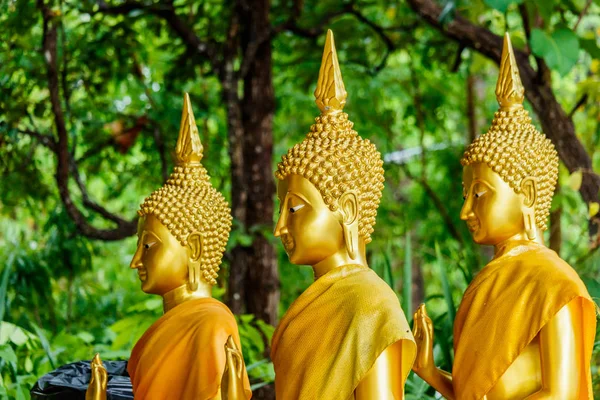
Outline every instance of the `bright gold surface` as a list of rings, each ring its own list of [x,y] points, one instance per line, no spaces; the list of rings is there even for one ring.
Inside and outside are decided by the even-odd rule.
[[[240,356],[239,334],[234,316],[226,306],[211,297],[231,225],[230,210],[223,196],[212,187],[207,171],[201,164],[203,153],[189,98],[186,93],[176,152],[177,164],[165,185],[152,193],[140,206],[137,248],[129,267],[137,270],[143,292],[162,296],[165,314],[149,328],[135,345],[128,366],[136,399],[167,398],[193,399],[202,398],[221,399],[220,387],[230,352],[224,353],[224,346],[228,337],[235,343],[236,350]],[[252,395],[243,361],[235,376],[239,379],[230,383],[237,390],[231,393],[230,399],[247,399]]]
[[[280,203],[280,216],[275,229],[275,236],[280,237],[292,264],[312,265],[316,281],[295,301],[281,321],[273,337],[272,354],[276,375],[275,385],[278,398],[311,399],[339,398],[374,399],[403,399],[403,386],[414,357],[413,339],[394,292],[368,268],[365,253],[366,244],[370,242],[383,184],[382,158],[373,143],[363,139],[354,131],[346,113],[342,112],[347,96],[341,76],[332,33],[328,31],[315,97],[321,113],[304,141],[294,146],[282,159],[275,174],[278,180],[278,195]]]
[[[106,400],[107,396],[106,389],[107,391],[107,372],[103,365],[99,355],[97,353],[91,362],[91,376],[87,391],[85,396],[86,400]]]
[[[314,93],[317,105],[323,114],[339,112],[344,108],[346,101],[347,95],[342,78],[334,42],[333,32],[328,29],[318,80],[317,87]]]
[[[242,354],[240,350],[238,349],[232,336],[230,336],[224,346],[225,354],[226,352],[227,361],[223,375],[221,387],[222,399],[225,400],[246,400],[246,396],[244,389],[243,375],[245,374],[245,368]]]
[[[228,239],[232,220],[229,207],[223,196],[212,187],[208,173],[200,163],[202,156],[202,149],[187,93],[184,99],[184,107],[181,126],[177,143],[176,154],[178,162],[166,183],[143,201],[138,212],[140,217],[154,215],[180,243],[184,247],[188,247],[192,256],[188,264],[188,277],[187,282],[191,291],[195,291],[197,286],[204,282],[212,285],[216,284],[219,267]],[[148,243],[140,242],[139,245],[144,246]]]
[[[473,400],[520,399],[591,399],[590,361],[595,332],[595,308],[585,287],[573,269],[543,244],[543,233],[557,177],[558,160],[552,144],[532,126],[526,112],[522,107],[523,91],[508,35],[505,40],[497,92],[500,108],[488,133],[477,138],[468,148],[463,158],[463,193],[465,200],[460,216],[467,224],[475,242],[496,247],[494,259],[477,275],[466,290],[454,322],[454,338],[455,356],[452,375],[436,368],[433,359],[433,326],[423,304],[415,314],[413,331],[418,348],[414,371],[449,399]]]

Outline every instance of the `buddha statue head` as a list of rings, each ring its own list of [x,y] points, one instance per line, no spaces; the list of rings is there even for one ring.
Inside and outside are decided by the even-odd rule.
[[[475,242],[479,244],[497,245],[510,239],[533,240],[542,243],[542,233],[545,229],[558,176],[558,156],[553,144],[531,124],[531,118],[523,107],[524,91],[509,36],[506,33],[496,91],[496,95],[500,108],[495,114],[492,124],[488,132],[475,139],[467,148],[461,160],[463,167],[463,195],[465,200],[460,216],[466,222]]]
[[[211,186],[209,175],[201,163],[203,148],[200,141],[188,94],[185,94],[183,111],[179,135],[176,147],[176,166],[164,186],[158,189],[145,199],[139,210],[138,239],[137,249],[129,267],[138,270],[143,292],[163,296],[177,288],[184,288],[186,293],[201,292],[210,297],[210,288],[215,285],[220,263],[227,243],[232,220],[227,202],[222,195]]]
[[[275,230],[275,236],[280,237],[291,262],[297,264],[314,266],[324,262],[331,267],[346,263],[365,264],[365,245],[370,242],[384,181],[381,156],[374,144],[358,135],[343,109],[347,97],[339,66],[332,32],[328,30],[315,96],[321,113],[302,142],[292,147],[282,158],[275,173],[278,183],[277,193],[280,203],[280,215]]]

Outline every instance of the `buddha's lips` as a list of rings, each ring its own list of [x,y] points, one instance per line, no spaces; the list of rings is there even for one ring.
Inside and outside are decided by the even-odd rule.
[[[288,235],[287,234],[281,236],[281,241],[287,253],[291,252],[294,248],[294,242],[292,238]]]
[[[479,227],[479,224],[477,220],[468,220],[467,223],[468,229],[472,232],[476,231]]]
[[[138,269],[138,275],[141,281],[145,281],[147,277],[147,271],[144,269]]]

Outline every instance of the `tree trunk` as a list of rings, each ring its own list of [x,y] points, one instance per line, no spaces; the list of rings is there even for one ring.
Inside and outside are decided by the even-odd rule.
[[[234,214],[253,238],[253,244],[249,247],[237,246],[233,252],[233,259],[230,274],[230,305],[235,313],[249,312],[272,325],[276,325],[279,300],[279,282],[275,251],[269,240],[264,234],[265,230],[271,230],[273,225],[273,195],[275,191],[272,162],[272,129],[275,100],[272,79],[272,62],[271,41],[262,39],[269,36],[270,24],[269,20],[270,0],[257,0],[250,2],[241,1],[236,9],[240,26],[241,52],[245,54],[253,53],[248,49],[255,48],[252,60],[248,65],[243,78],[243,97],[240,101],[241,123],[241,135],[237,134],[231,137],[230,145],[235,148],[232,157],[232,186]]]

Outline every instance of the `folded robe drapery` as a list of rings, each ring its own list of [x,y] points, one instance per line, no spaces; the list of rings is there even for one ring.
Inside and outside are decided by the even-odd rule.
[[[545,325],[559,310],[572,301],[579,301],[582,307],[582,327],[585,352],[581,378],[579,399],[592,399],[590,363],[596,329],[595,306],[578,274],[553,251],[536,243],[516,241],[499,250],[498,254],[474,279],[465,292],[454,323],[454,339],[455,357],[452,376],[455,395],[458,400],[480,400],[491,390],[508,368]]]
[[[287,400],[303,400],[348,399],[384,350],[389,346],[402,340],[402,370],[408,375],[417,351],[412,334],[398,300],[392,289],[371,270],[365,266],[347,265],[328,272],[313,283],[290,307],[282,319],[273,336],[271,356],[274,364],[276,398]]]
[[[240,350],[241,348],[237,324],[231,311],[222,303],[212,298],[203,298],[185,302],[168,311],[147,330],[134,347],[128,366],[135,398],[141,400],[162,399],[205,400],[213,398],[218,393],[226,361],[225,344],[230,334]],[[251,397],[250,386],[247,376],[244,372],[244,390]]]

